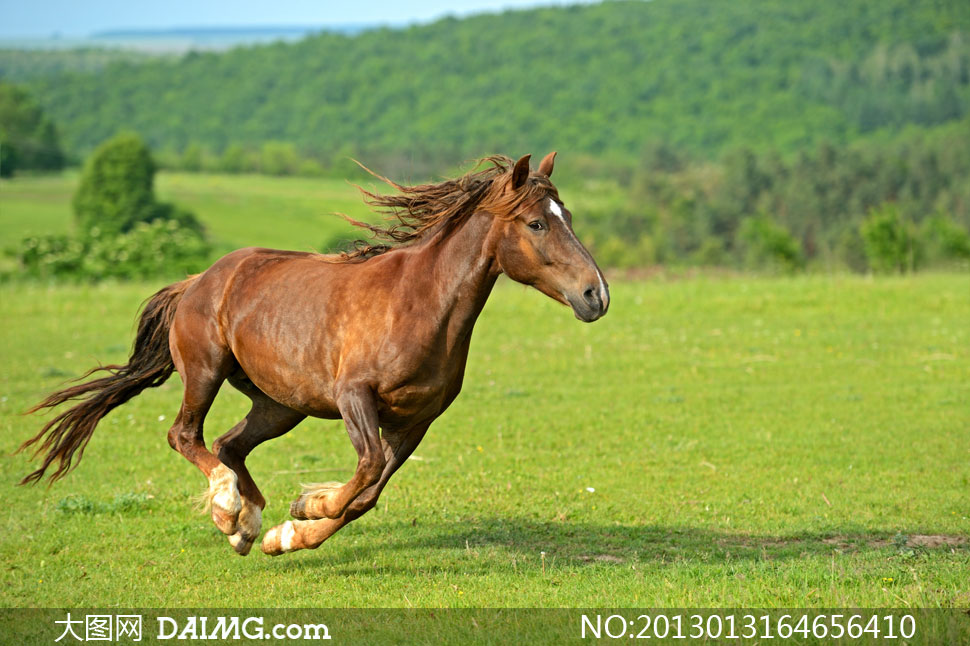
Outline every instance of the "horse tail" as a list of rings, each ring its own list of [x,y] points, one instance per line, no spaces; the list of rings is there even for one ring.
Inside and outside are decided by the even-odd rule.
[[[160,386],[172,375],[174,365],[169,346],[169,333],[177,306],[187,288],[195,280],[195,276],[165,287],[149,298],[142,311],[128,364],[94,367],[76,380],[81,381],[96,372],[106,371],[109,375],[54,392],[24,414],[29,414],[73,400],[81,401],[50,420],[37,435],[22,444],[18,452],[40,443],[34,450],[33,456],[46,452],[42,465],[21,480],[20,484],[35,483],[44,477],[45,471],[57,460],[57,468],[50,476],[50,482],[54,482],[68,473],[77,464],[73,460],[76,453],[78,462],[99,421],[112,410],[133,398],[147,388]]]

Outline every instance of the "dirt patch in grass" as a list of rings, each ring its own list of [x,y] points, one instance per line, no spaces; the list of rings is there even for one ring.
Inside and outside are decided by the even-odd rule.
[[[954,547],[964,545],[968,543],[968,537],[950,535],[911,535],[906,543],[907,547],[916,547],[935,548],[947,546]]]
[[[968,544],[970,539],[964,536],[939,534],[924,535],[920,534],[912,534],[904,537],[868,540],[866,544],[872,548],[883,548],[892,546],[913,548],[917,547],[931,549],[943,547],[958,547]],[[833,536],[822,540],[822,542],[844,549],[852,547],[853,543],[844,536]],[[905,538],[905,542],[900,539]]]
[[[605,554],[601,554],[597,555],[582,555],[577,558],[584,562],[598,562],[621,563],[625,562],[625,559],[613,555]]]

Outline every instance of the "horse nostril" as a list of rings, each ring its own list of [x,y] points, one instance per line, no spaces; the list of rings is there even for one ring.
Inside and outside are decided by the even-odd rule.
[[[600,302],[599,297],[596,291],[593,287],[588,287],[583,293],[583,297],[586,303],[592,307],[600,307],[601,303]]]

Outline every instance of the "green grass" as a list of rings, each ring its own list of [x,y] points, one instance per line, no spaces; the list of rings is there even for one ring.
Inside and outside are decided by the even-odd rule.
[[[0,358],[0,486],[6,491],[0,530],[0,604],[7,606],[354,606],[811,607],[970,605],[970,556],[967,499],[970,476],[966,431],[970,426],[970,286],[965,275],[922,275],[908,278],[804,277],[790,279],[710,278],[615,284],[610,315],[588,326],[538,293],[503,281],[495,291],[476,330],[464,391],[389,485],[377,508],[316,549],[271,559],[257,552],[240,559],[192,501],[206,484],[200,473],[167,446],[165,435],[180,402],[178,377],[123,406],[104,420],[76,471],[49,489],[13,486],[31,468],[25,457],[8,455],[43,422],[18,413],[58,384],[98,362],[124,361],[136,307],[158,284],[57,287],[6,285],[0,288]],[[356,459],[339,422],[312,420],[255,451],[249,463],[269,502],[263,528],[282,522],[301,482],[347,478]],[[227,388],[206,420],[210,440],[245,414],[245,400]],[[160,183],[168,197],[181,191],[175,176]],[[216,189],[203,198],[223,204]]]
[[[53,233],[67,233],[72,222],[71,199],[77,186],[78,178],[77,173],[66,172],[58,175],[19,176],[13,179],[0,179],[0,249],[5,249],[16,245],[25,237]]]

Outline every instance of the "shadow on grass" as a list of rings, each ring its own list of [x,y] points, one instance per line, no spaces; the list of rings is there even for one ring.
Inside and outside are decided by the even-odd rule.
[[[911,557],[940,550],[970,553],[970,537],[955,535],[904,534],[893,531],[848,529],[826,533],[802,533],[778,536],[724,532],[705,528],[614,525],[567,522],[547,522],[530,519],[502,517],[455,521],[429,521],[382,523],[380,527],[368,526],[349,532],[364,540],[349,546],[337,537],[329,550],[327,542],[319,548],[319,556],[308,560],[332,567],[357,565],[369,567],[378,554],[415,552],[505,552],[511,559],[539,561],[542,551],[549,562],[577,567],[599,564],[659,563],[688,560],[714,564],[750,560],[766,561],[809,558],[840,553],[859,553],[881,550],[884,554]],[[495,564],[494,556],[480,559],[484,567]],[[444,567],[448,559],[429,558]],[[367,542],[367,535],[373,535],[373,542]],[[461,563],[462,571],[468,572],[467,566]]]

